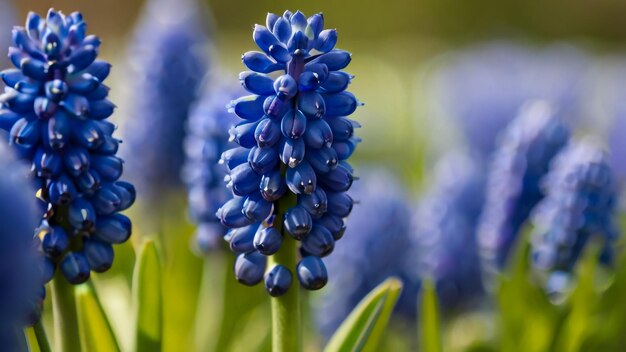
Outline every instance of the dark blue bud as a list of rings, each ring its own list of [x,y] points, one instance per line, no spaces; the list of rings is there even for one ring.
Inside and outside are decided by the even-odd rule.
[[[326,117],[331,117],[346,116],[351,114],[355,111],[358,104],[356,98],[352,93],[344,91],[344,92],[333,94],[324,94],[323,96],[326,106]]]
[[[256,24],[253,33],[253,38],[255,42],[259,47],[263,51],[267,54],[270,55],[275,59],[280,62],[287,62],[290,58],[289,53],[282,43],[280,43],[276,37],[272,33],[268,28]]]
[[[287,112],[284,116],[281,121],[281,129],[282,133],[285,137],[293,139],[297,139],[301,137],[305,132],[307,127],[307,119],[301,111],[294,109]]]
[[[238,254],[243,253],[247,253],[251,252],[255,250],[253,242],[256,233],[258,228],[258,224],[253,224],[245,227],[233,229],[229,230],[226,236],[229,240],[230,248],[234,253]]]
[[[104,154],[113,155],[117,153],[119,146],[120,141],[117,139],[109,135],[104,135],[103,138],[103,142],[99,148],[97,149],[99,153]]]
[[[324,20],[322,14],[314,14],[308,18],[307,22],[308,24],[305,32],[307,36],[310,40],[316,40],[322,31],[324,27]]]
[[[265,174],[273,170],[278,166],[279,160],[278,154],[274,148],[264,148],[254,147],[249,151],[248,159],[250,166],[253,170],[259,174]]]
[[[232,228],[239,228],[249,225],[253,222],[245,216],[242,211],[243,206],[245,199],[244,197],[235,197],[227,202],[218,210],[216,215],[224,226]]]
[[[264,114],[263,104],[265,99],[265,96],[253,95],[244,96],[232,101],[229,105],[229,111],[234,112],[238,116],[243,119],[251,121],[256,121],[260,119]]]
[[[85,147],[89,149],[96,149],[104,142],[102,137],[103,133],[95,121],[91,120],[73,121],[77,119],[72,119],[71,137],[80,145]]]
[[[101,120],[110,117],[113,113],[116,107],[117,106],[110,101],[105,99],[101,99],[103,100],[90,101],[88,107],[89,113],[89,117],[96,120]]]
[[[267,219],[272,215],[273,209],[273,203],[267,201],[262,197],[260,193],[254,193],[246,198],[244,202],[242,211],[245,216],[251,220],[257,222],[265,221]]]
[[[281,135],[281,127],[278,122],[267,118],[263,118],[259,123],[256,128],[254,135],[259,147],[269,147],[273,146],[280,141]]]
[[[304,14],[300,11],[296,11],[290,18],[290,21],[294,32],[299,31],[303,32],[305,29],[307,25],[307,20]]]
[[[69,93],[60,104],[65,107],[66,110],[74,115],[79,117],[86,116],[89,112],[89,102],[85,96],[77,94]]]
[[[19,145],[26,145],[28,146],[33,145],[38,142],[40,134],[39,122],[36,120],[29,121],[23,118],[16,122],[10,132],[12,142]]]
[[[109,156],[93,155],[91,162],[91,166],[94,170],[98,172],[102,179],[112,181],[119,179],[122,173],[123,169],[123,163],[121,159],[117,157],[113,156]]]
[[[80,190],[87,195],[93,195],[97,190],[100,186],[101,180],[99,174],[93,170],[90,170],[80,175],[77,179],[77,185]]]
[[[63,48],[63,44],[58,35],[52,32],[45,33],[41,43],[45,53],[49,58],[57,58]]]
[[[58,154],[53,152],[45,151],[41,147],[36,153],[33,162],[34,167],[36,172],[39,177],[48,178],[56,176],[61,172],[62,166],[62,157]]]
[[[298,87],[299,91],[304,92],[313,91],[317,89],[320,85],[319,76],[314,72],[309,71],[305,71],[299,76],[298,81]]]
[[[102,273],[108,271],[112,266],[114,258],[114,251],[111,244],[91,238],[89,239],[85,239],[83,246],[83,250],[91,270],[98,273]]]
[[[290,209],[285,213],[284,218],[284,226],[287,231],[293,238],[297,240],[301,240],[311,231],[312,225],[312,218],[307,210],[300,206],[295,206]]]
[[[72,53],[68,60],[73,67],[72,72],[78,72],[83,70],[93,63],[97,56],[97,51],[95,47],[90,45],[86,45],[81,47],[72,52]]]
[[[325,214],[327,210],[327,202],[328,202],[326,194],[322,189],[318,187],[312,194],[308,195],[298,195],[298,204],[304,208],[310,213],[313,218],[319,218]]]
[[[68,91],[68,85],[63,81],[59,79],[57,79],[50,81],[46,82],[45,89],[46,97],[51,100],[55,102],[59,102],[64,98]]]
[[[310,232],[302,241],[302,247],[308,254],[313,255],[319,257],[325,257],[333,251],[335,243],[333,236],[328,229],[323,226],[314,226]]]
[[[42,21],[41,17],[37,14],[33,12],[29,12],[27,15],[26,23],[25,28],[27,29],[28,35],[32,39],[36,40],[40,39],[40,30],[39,32],[41,21]]]
[[[251,71],[245,71],[240,73],[239,79],[243,87],[248,91],[254,94],[261,95],[265,96],[274,94],[274,90],[273,86],[274,82],[272,78],[268,75],[255,72]]]
[[[67,36],[67,29],[65,25],[65,21],[63,17],[57,12],[52,9],[50,9],[47,14],[46,20],[48,29],[52,31],[58,35],[63,38]]]
[[[242,56],[242,60],[245,66],[251,70],[261,73],[270,73],[284,68],[284,64],[275,62],[269,57],[263,53],[254,51],[249,51]]]
[[[84,172],[89,168],[90,162],[90,158],[89,153],[86,149],[78,147],[74,147],[76,148],[71,148],[66,151],[63,160],[67,171],[73,176],[78,176]]]
[[[287,185],[292,192],[296,194],[311,194],[315,191],[317,183],[317,177],[315,171],[307,161],[303,161],[294,168],[287,169],[286,176],[286,181]]]
[[[351,53],[341,50],[333,50],[329,52],[321,55],[315,59],[310,62],[313,63],[320,64],[324,64],[327,66],[329,71],[338,71],[346,67],[350,63],[351,59]]]
[[[19,66],[25,76],[41,81],[45,80],[47,71],[47,66],[41,61],[34,59],[29,58],[25,58],[20,61]]]
[[[266,201],[272,202],[278,200],[286,192],[287,188],[285,181],[281,175],[280,170],[276,170],[268,174],[263,175],[261,181],[260,186],[261,194]]]
[[[318,119],[325,115],[327,109],[326,104],[322,96],[315,92],[304,92],[298,95],[298,107],[304,114],[307,118],[314,119]]]
[[[58,110],[58,104],[47,98],[43,97],[37,97],[34,101],[34,112],[40,119],[44,120],[49,118],[55,114]]]
[[[20,69],[7,69],[0,72],[0,76],[4,82],[8,87],[15,87],[20,81],[25,80],[25,78]]]
[[[279,77],[275,80],[273,85],[274,91],[278,97],[282,100],[287,100],[293,98],[297,94],[298,90],[298,85],[294,78],[290,74],[286,74]]]
[[[330,214],[326,214],[320,219],[315,222],[316,226],[323,226],[330,231],[336,241],[342,238],[345,232],[346,228],[344,221],[340,217]]]
[[[53,228],[48,228],[44,237],[42,241],[42,248],[45,253],[49,256],[54,258],[58,257],[64,253],[68,249],[70,240],[69,241],[69,237],[63,228],[59,226],[54,226]]]
[[[266,17],[266,26],[269,30],[273,30],[274,27],[276,22],[282,17],[280,16],[272,13],[268,13]]]
[[[221,156],[220,163],[224,164],[231,170],[240,165],[248,161],[249,149],[242,147],[237,147],[224,151]]]
[[[52,280],[56,271],[56,263],[50,259],[46,257],[43,261],[42,266],[42,280],[45,284],[46,283]]]
[[[280,42],[285,43],[288,41],[291,36],[292,32],[291,26],[288,20],[281,17],[277,19],[275,23],[273,28],[270,27],[273,33]]]
[[[0,112],[0,129],[7,131],[10,131],[12,126],[19,120],[22,119],[20,115],[7,109],[1,109]]]
[[[254,191],[259,189],[260,182],[261,176],[252,169],[248,163],[244,163],[232,169],[230,173],[227,177],[229,180],[229,186],[232,187],[232,190],[235,195],[244,196]]]
[[[307,123],[307,128],[304,135],[303,134],[303,139],[307,147],[318,149],[324,147],[330,147],[335,137],[331,128],[327,122],[323,119],[318,119],[316,120],[312,120]]]
[[[330,52],[335,46],[338,38],[336,29],[328,29],[324,30],[320,33],[316,43],[316,49],[321,52],[326,53]],[[346,64],[344,67],[348,65]]]
[[[332,134],[335,140],[346,140],[352,137],[354,132],[354,123],[350,120],[346,118],[342,117],[338,117],[336,118],[331,118],[326,120],[332,131]]]
[[[84,95],[89,93],[96,89],[100,85],[100,81],[92,75],[88,73],[83,73],[70,78],[67,80],[66,90],[69,86],[70,91]],[[56,96],[60,90],[55,91],[51,89],[50,93]],[[48,95],[48,89],[47,92]]]
[[[130,236],[132,232],[132,223],[127,217],[118,213],[111,216],[100,216],[97,221],[94,234],[99,239],[108,243],[117,244],[125,242]]]
[[[287,10],[283,13],[283,18],[287,19],[285,20],[290,20],[292,16],[293,15],[291,11]]]
[[[95,77],[101,82],[103,82],[108,76],[110,72],[111,64],[108,63],[108,62],[96,60],[84,71]]]
[[[319,83],[320,84],[324,83],[327,79],[329,74],[329,70],[327,66],[325,64],[317,63],[309,63],[305,65],[305,72],[310,72],[315,74]]]
[[[347,193],[343,192],[336,193],[334,192],[327,192],[328,204],[328,213],[334,215],[338,217],[343,218],[348,216],[352,210],[353,204],[353,200]]]
[[[352,184],[353,180],[353,177],[349,170],[341,165],[330,170],[328,173],[324,174],[320,177],[320,183],[327,189],[334,192],[344,192],[348,190]]]
[[[70,283],[75,285],[80,284],[85,282],[89,279],[90,275],[90,267],[87,259],[82,252],[68,252],[62,260],[59,265],[60,269],[64,276]]]
[[[275,95],[271,95],[266,98],[264,102],[264,111],[266,115],[270,118],[278,118],[283,117],[286,111],[290,109],[292,105],[290,101],[282,99]]]
[[[238,282],[248,286],[254,286],[262,281],[266,266],[267,258],[259,253],[255,251],[250,253],[240,254],[235,261],[234,270],[235,276]]]
[[[284,295],[288,291],[292,284],[293,279],[290,271],[285,266],[281,265],[276,265],[269,271],[265,277],[265,288],[268,293],[273,297],[278,297]]]
[[[360,142],[360,139],[355,138],[351,138],[344,141],[337,141],[333,142],[332,147],[336,152],[338,160],[346,160],[351,156],[355,149],[358,142]]]
[[[304,158],[305,154],[305,145],[302,139],[281,138],[281,144],[279,149],[281,153],[280,156],[282,162],[287,165],[291,168],[294,168],[300,164]]]
[[[302,31],[298,31],[291,37],[288,43],[288,50],[295,55],[306,55],[308,52],[308,48],[309,40],[306,36]]]
[[[297,276],[300,283],[305,289],[312,290],[318,290],[325,286],[328,280],[328,276],[326,268],[321,259],[315,256],[308,256],[301,259],[296,268]]]
[[[232,128],[231,127],[230,134],[230,140],[235,142],[241,146],[245,148],[251,148],[256,145],[255,135],[255,131],[259,123],[258,121],[248,123],[244,122],[240,123]]]
[[[338,163],[338,156],[335,149],[324,146],[323,148],[310,150],[307,154],[307,160],[316,171],[323,174],[327,173],[336,167]]]
[[[348,86],[351,82],[352,76],[345,72],[341,71],[334,71],[329,74],[328,79],[321,86],[324,91],[328,93],[336,93],[344,91]]]
[[[267,256],[275,254],[279,249],[282,243],[283,239],[282,235],[276,228],[272,227],[265,227],[260,229],[256,233],[254,239],[254,247],[262,254]]]
[[[131,184],[127,182],[123,181],[118,181],[113,185],[116,185],[114,189],[120,200],[120,203],[118,211],[122,211],[127,209],[135,202],[136,196],[136,192],[135,187]]]
[[[70,178],[63,174],[56,179],[51,181],[48,186],[48,195],[50,200],[53,204],[60,205],[67,205],[77,196],[77,191],[74,184]]]
[[[121,200],[113,189],[113,185],[109,184],[102,187],[98,191],[92,199],[92,203],[94,207],[98,214],[110,215],[114,213],[119,209],[121,204]]]

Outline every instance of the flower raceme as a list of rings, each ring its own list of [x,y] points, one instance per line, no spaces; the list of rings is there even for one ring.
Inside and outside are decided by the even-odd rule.
[[[300,12],[292,13],[288,11],[282,15],[268,14],[266,26],[256,25],[252,37],[262,52],[253,51],[245,53],[242,58],[244,65],[250,70],[240,73],[240,80],[244,88],[252,94],[233,101],[229,107],[242,121],[231,129],[231,137],[239,146],[224,153],[222,160],[228,167],[227,181],[234,197],[222,206],[217,214],[223,224],[231,229],[226,237],[233,251],[239,255],[235,267],[237,279],[246,284],[255,284],[263,280],[267,256],[278,252],[283,238],[282,229],[301,244],[302,259],[295,270],[301,285],[308,289],[320,289],[327,281],[327,272],[320,258],[329,254],[345,230],[343,219],[351,212],[352,200],[346,193],[353,181],[353,170],[346,160],[350,157],[359,141],[353,134],[356,123],[346,117],[354,112],[359,104],[354,95],[345,90],[353,77],[342,70],[350,63],[351,55],[346,51],[334,49],[337,39],[336,30],[323,30],[324,18],[320,13],[307,18]],[[265,280],[267,291],[277,295],[287,291],[291,283],[291,267],[269,270]]]
[[[98,37],[86,34],[86,25],[80,13],[75,12],[68,16],[50,9],[45,20],[35,13],[29,13],[25,27],[15,27],[13,31],[13,45],[9,50],[9,57],[17,68],[3,71],[1,76],[7,87],[1,98],[0,127],[9,131],[11,144],[21,157],[29,161],[37,177],[38,185],[37,197],[46,205],[44,219],[38,231],[47,260],[46,278],[51,280],[57,265],[69,282],[76,284],[88,280],[91,271],[105,272],[112,265],[113,253],[112,245],[126,241],[131,233],[131,221],[119,212],[131,206],[136,196],[133,185],[119,180],[122,173],[122,160],[116,156],[119,141],[112,136],[115,126],[106,120],[116,108],[107,98],[109,88],[103,83],[111,68],[107,62],[96,60],[100,43]]]

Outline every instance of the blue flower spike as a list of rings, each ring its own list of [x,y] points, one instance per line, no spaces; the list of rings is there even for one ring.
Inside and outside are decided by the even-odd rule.
[[[242,57],[243,64],[249,69],[239,75],[240,83],[250,94],[233,100],[227,108],[241,119],[230,131],[231,140],[239,145],[223,154],[222,159],[228,168],[227,184],[234,196],[217,211],[222,224],[230,228],[252,227],[252,246],[241,246],[241,236],[225,235],[231,242],[231,248],[238,252],[245,248],[264,255],[277,254],[286,235],[300,242],[302,258],[297,267],[276,266],[266,273],[265,281],[268,292],[274,296],[285,294],[291,284],[291,277],[297,277],[304,288],[314,290],[322,288],[327,283],[327,272],[320,258],[329,255],[344,231],[343,218],[349,215],[353,200],[345,194],[354,180],[353,171],[347,162],[360,140],[353,134],[358,124],[348,118],[360,104],[352,93],[345,91],[353,77],[342,70],[350,63],[351,54],[335,48],[337,34],[335,29],[324,29],[324,18],[320,13],[307,18],[300,12],[287,11],[282,16],[268,13],[266,25],[255,25],[252,36],[260,51],[248,51]],[[256,283],[257,280],[245,280],[244,283]],[[236,238],[238,246],[232,246]]]
[[[116,126],[106,120],[114,113],[115,105],[107,99],[109,88],[103,83],[110,71],[110,64],[97,59],[100,42],[98,37],[86,34],[86,25],[81,14],[76,11],[68,16],[51,9],[45,19],[34,13],[29,13],[25,27],[15,27],[13,31],[13,45],[9,50],[9,57],[16,68],[2,71],[0,75],[7,86],[5,93],[0,98],[0,127],[8,131],[11,145],[21,158],[31,163],[40,187],[36,194],[47,210],[38,232],[48,269],[59,268],[69,283],[78,284],[90,279],[90,271],[103,272],[111,266],[113,259],[112,245],[126,241],[131,234],[131,222],[127,217],[119,213],[132,205],[135,199],[135,189],[131,184],[119,180],[123,170],[123,161],[115,155],[120,141],[112,136]],[[48,280],[53,276],[54,270],[48,270]]]

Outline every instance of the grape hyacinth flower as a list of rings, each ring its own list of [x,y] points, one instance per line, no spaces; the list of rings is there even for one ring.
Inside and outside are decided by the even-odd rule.
[[[341,238],[345,229],[343,219],[351,212],[352,200],[346,193],[353,181],[353,170],[347,162],[359,141],[353,134],[356,123],[346,117],[354,112],[359,104],[353,94],[345,90],[353,77],[342,70],[349,64],[352,54],[334,48],[337,40],[337,30],[323,30],[324,18],[320,13],[307,18],[300,12],[286,11],[282,16],[268,13],[266,26],[256,25],[252,36],[262,52],[253,51],[245,53],[242,58],[244,64],[250,71],[240,73],[240,80],[244,88],[252,94],[233,101],[229,109],[243,120],[231,129],[231,137],[239,146],[224,153],[222,160],[229,168],[227,180],[234,196],[218,210],[218,216],[223,224],[231,229],[227,235],[232,250],[239,255],[234,269],[238,280],[245,284],[255,284],[262,281],[266,263],[265,255],[290,256],[298,240],[303,257],[296,267],[287,267],[269,270],[265,279],[266,289],[271,295],[286,293],[295,277],[305,289],[314,290],[322,288],[328,280],[327,271],[321,259],[333,250],[335,241]],[[283,248],[288,240],[292,245]]]
[[[619,235],[613,219],[616,206],[616,195],[614,181],[608,154],[601,148],[588,140],[570,145],[555,158],[550,171],[544,180],[546,196],[536,208],[532,218],[535,229],[532,238],[532,257],[535,268],[546,275],[546,288],[549,293],[562,293],[566,288],[574,267],[589,242],[596,241],[601,245],[600,262],[606,265],[612,265],[614,247]]]
[[[329,280],[327,289],[315,304],[315,320],[320,331],[325,338],[329,339],[346,317],[369,292],[390,276],[399,277],[403,283],[403,290],[395,309],[395,315],[409,321],[414,321],[417,308],[417,295],[420,284],[417,271],[407,265],[411,256],[416,255],[410,234],[410,207],[400,183],[390,172],[379,169],[371,169],[363,172],[360,179],[351,192],[359,196],[353,212],[346,222],[347,228],[342,245],[337,247],[331,256],[324,259],[326,266],[333,275]]]
[[[142,92],[133,95],[128,101],[128,120],[123,126],[126,145],[123,151],[125,159],[129,161],[128,175],[131,181],[136,184],[141,195],[151,201],[163,195],[164,190],[174,190],[182,188],[181,172],[185,159],[184,142],[186,122],[192,105],[196,100],[203,78],[207,71],[208,53],[208,38],[203,22],[204,18],[202,8],[193,0],[149,0],[134,34],[134,38],[129,49],[129,77],[133,77],[129,83],[131,92]]]
[[[47,280],[51,279],[57,265],[67,280],[74,284],[85,282],[90,276],[90,271],[103,272],[109,269],[113,261],[113,245],[126,241],[131,234],[131,221],[119,212],[131,206],[136,195],[132,184],[118,180],[122,174],[122,160],[116,156],[119,141],[112,136],[115,126],[106,120],[116,108],[107,98],[109,88],[103,83],[111,68],[107,62],[96,60],[100,41],[95,35],[86,35],[86,25],[80,13],[75,12],[68,16],[51,9],[45,19],[34,13],[29,13],[25,27],[15,27],[13,31],[14,46],[9,48],[9,57],[17,69],[7,69],[0,74],[7,87],[5,93],[1,96],[0,127],[9,131],[11,144],[21,157],[31,163],[38,182],[37,197],[46,205],[44,219],[38,232],[47,261]]]
[[[543,101],[535,101],[527,104],[522,108],[517,118],[505,129],[500,137],[498,146],[492,159],[486,186],[486,198],[478,229],[478,239],[480,252],[487,275],[501,270],[506,266],[508,257],[520,231],[535,205],[545,196],[540,187],[541,180],[548,171],[551,161],[566,144],[569,138],[569,130],[559,118],[554,107]]]
[[[191,218],[198,226],[196,233],[196,246],[202,254],[216,248],[222,241],[227,229],[220,223],[220,219],[215,215],[220,206],[230,198],[230,193],[224,184],[223,180],[226,175],[225,167],[218,164],[222,153],[237,145],[229,140],[228,130],[237,123],[237,119],[224,108],[230,101],[238,96],[240,89],[217,86],[218,87],[207,87],[202,97],[192,109],[187,124],[187,135],[184,142],[186,155],[186,160],[183,170],[183,178],[188,188],[188,199]]]
[[[435,286],[441,307],[448,312],[460,309],[471,308],[482,296],[483,292],[481,276],[481,267],[476,237],[478,221],[483,205],[486,179],[476,158],[457,153],[452,153],[445,156],[436,164],[433,182],[429,192],[420,201],[414,215],[411,234],[417,251],[412,258],[415,267],[419,269],[421,277],[430,279]]]
[[[0,248],[0,255],[3,259],[3,264],[0,268],[0,343],[3,350],[17,351],[19,343],[16,339],[24,326],[31,325],[39,321],[45,295],[45,289],[41,270],[43,262],[43,258],[37,247],[33,237],[34,231],[40,218],[36,200],[33,196],[35,191],[26,165],[22,165],[4,143],[0,143],[0,224],[0,240],[2,244]]]

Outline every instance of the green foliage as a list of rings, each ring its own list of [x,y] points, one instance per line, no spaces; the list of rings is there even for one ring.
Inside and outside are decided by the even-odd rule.
[[[435,288],[432,282],[426,279],[422,284],[420,317],[421,341],[422,351],[427,352],[439,352],[443,351],[442,347],[440,327],[439,310],[437,295]]]
[[[139,352],[148,351],[160,351],[162,347],[162,264],[154,241],[147,241],[144,245],[135,269],[133,288],[134,301],[136,316],[136,320],[135,351]]]
[[[393,278],[389,278],[374,289],[358,304],[337,330],[324,350],[325,352],[361,351],[366,350],[375,351],[391,314],[393,308],[397,300],[402,289],[402,283],[397,279]]]
[[[111,352],[120,351],[117,341],[112,331],[108,320],[92,286],[89,282],[76,287],[76,302],[79,325],[79,334],[82,351],[99,352]]]

